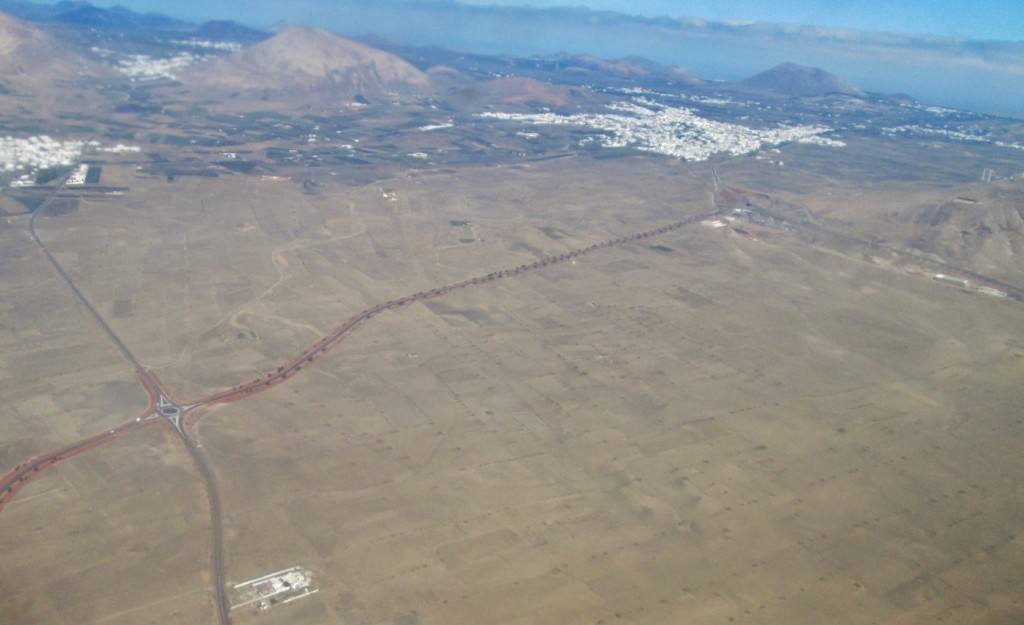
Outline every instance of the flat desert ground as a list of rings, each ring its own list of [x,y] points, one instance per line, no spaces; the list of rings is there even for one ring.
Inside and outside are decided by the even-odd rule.
[[[1024,310],[1019,303],[937,283],[931,266],[823,233],[771,226],[711,227],[697,223],[655,237],[599,249],[564,262],[385,312],[366,322],[327,355],[289,380],[251,397],[194,411],[186,419],[216,477],[223,503],[228,578],[233,584],[298,564],[311,572],[318,593],[265,611],[235,609],[235,624],[808,624],[1021,623],[1024,619],[1024,385]],[[84,196],[74,212],[37,217],[38,235],[131,350],[183,404],[272,372],[352,316],[378,303],[668,224],[713,209],[712,167],[647,157],[596,160],[583,156],[510,167],[417,172],[360,188],[327,182],[315,187],[251,176],[163,179],[108,163],[105,182],[131,188],[124,196]],[[211,521],[202,482],[172,428],[156,422],[41,472],[0,514],[0,622],[62,625],[215,622],[209,563]],[[129,365],[45,260],[27,234],[27,216],[0,222],[0,320],[1,460],[6,471],[33,456],[143,415],[148,399]],[[723,182],[826,218],[898,210],[907,192],[856,184],[823,174],[801,189],[767,163],[743,160],[718,166]],[[941,201],[961,191],[925,180],[913,187],[914,201]]]

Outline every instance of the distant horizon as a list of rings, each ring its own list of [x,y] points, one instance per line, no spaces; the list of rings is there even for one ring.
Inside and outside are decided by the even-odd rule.
[[[606,10],[623,2],[619,0],[593,0],[580,7],[546,0],[492,2],[488,0],[457,2],[449,0],[297,0],[287,4],[258,0],[249,3],[241,17],[235,5],[216,1],[169,3],[164,0],[98,0],[96,6],[121,5],[134,10],[194,21],[229,19],[262,29],[279,22],[314,25],[349,37],[386,36],[414,46],[431,45],[473,53],[518,55],[589,54],[605,58],[640,56],[668,65],[679,66],[705,79],[733,81],[745,78],[786,61],[817,67],[843,77],[866,91],[881,93],[906,93],[927,103],[999,115],[1024,117],[1024,42],[965,39],[947,35],[899,34],[883,30],[867,31],[766,22],[644,17]],[[699,1],[678,3],[659,1],[630,4],[635,10],[655,14],[667,6],[699,8],[710,4]],[[1000,15],[1010,4],[995,1],[971,6],[970,15]],[[798,3],[786,1],[774,4],[780,17],[793,18]],[[933,15],[954,15],[951,1],[939,0]],[[893,25],[903,24],[903,8],[890,15]],[[806,16],[823,10],[821,2],[807,6]],[[756,3],[740,1],[735,10],[751,9]],[[1024,30],[1024,20],[1015,20],[1008,29]]]
[[[727,3],[710,0],[580,0],[569,2],[562,0],[460,0],[465,3],[480,6],[526,6],[540,8],[563,6],[583,6],[593,10],[603,10],[646,17],[697,18],[720,22],[756,22],[772,24],[790,24],[872,32],[960,37],[990,41],[1024,41],[1024,23],[1019,2],[1003,0],[983,0],[968,4],[958,0],[906,0],[900,3],[893,3],[887,0],[859,0],[855,2],[842,2],[819,0],[737,0]]]
[[[726,24],[755,23],[823,28],[887,34],[946,37],[981,41],[1024,42],[1024,22],[1021,18],[1021,6],[1014,0],[982,0],[966,5],[960,0],[909,0],[895,5],[887,0],[860,0],[855,3],[818,0],[777,0],[767,3],[762,0],[737,0],[726,4],[711,0],[396,0],[407,6],[461,5],[481,9],[519,9],[543,11],[549,9],[585,9],[597,12],[612,12],[634,17],[706,20]],[[215,0],[179,0],[171,4],[167,0],[94,0],[91,4],[104,7],[122,6],[140,12],[162,13],[169,16],[203,21],[211,19],[230,19],[262,28],[308,11],[311,17],[328,13],[343,0],[296,0],[285,5],[269,0],[252,0],[246,4],[246,18],[238,18],[236,5]],[[354,0],[356,4],[369,4],[368,0]]]

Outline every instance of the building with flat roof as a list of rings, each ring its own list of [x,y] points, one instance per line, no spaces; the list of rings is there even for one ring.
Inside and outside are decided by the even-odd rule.
[[[947,274],[938,273],[934,275],[934,280],[958,286],[965,288],[969,288],[969,280],[946,275]]]

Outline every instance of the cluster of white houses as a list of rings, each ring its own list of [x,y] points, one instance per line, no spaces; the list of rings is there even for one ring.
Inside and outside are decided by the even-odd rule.
[[[617,148],[630,148],[672,156],[686,161],[702,161],[717,153],[740,155],[753,153],[765,147],[794,142],[812,143],[832,147],[843,147],[845,143],[822,135],[833,132],[832,128],[819,125],[780,126],[771,128],[755,128],[702,118],[689,108],[664,106],[643,98],[635,98],[630,102],[623,102],[611,105],[609,113],[562,115],[550,112],[537,114],[483,113],[481,117],[501,119],[536,125],[568,125],[590,128],[596,131],[588,140],[604,147]]]
[[[79,164],[84,151],[112,153],[117,154],[141,151],[138,146],[128,146],[121,144],[105,147],[97,141],[82,141],[78,140],[62,141],[56,140],[46,135],[25,137],[0,136],[0,173],[12,176],[10,186],[14,187],[33,186],[39,171],[57,167],[67,167]],[[87,167],[83,166],[75,171],[80,171],[83,183]],[[68,184],[76,184],[74,173]]]
[[[46,135],[39,135],[26,138],[19,138],[8,136],[0,138],[0,160],[4,173],[19,174],[11,183],[12,186],[27,186],[34,184],[36,172],[43,169],[73,165],[80,160],[85,143],[81,141],[57,141]]]
[[[945,127],[937,127],[926,125],[902,125],[882,129],[883,133],[892,136],[902,134],[911,135],[940,137],[952,140],[964,142],[989,143],[1001,147],[1020,150],[1024,150],[1024,144],[1010,141],[997,140],[990,136],[987,130],[977,129],[973,132]]]
[[[176,79],[177,73],[189,66],[206,60],[207,57],[187,52],[181,52],[173,56],[166,58],[155,58],[147,55],[139,54],[129,55],[119,60],[115,68],[119,72],[128,76],[135,80]]]

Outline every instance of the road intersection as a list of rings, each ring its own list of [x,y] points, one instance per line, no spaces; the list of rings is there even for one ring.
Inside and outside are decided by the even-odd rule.
[[[62,182],[29,218],[30,235],[41,252],[102,330],[132,365],[140,382],[150,397],[150,404],[142,414],[112,429],[32,459],[0,478],[0,512],[22,487],[43,469],[122,436],[135,429],[161,422],[169,424],[179,436],[203,481],[208,497],[213,533],[211,560],[214,582],[213,592],[220,625],[228,625],[230,606],[227,589],[224,559],[222,509],[214,475],[198,444],[187,430],[186,417],[197,409],[205,406],[236,401],[285,381],[320,358],[350,335],[356,328],[379,314],[415,303],[444,296],[451,292],[488,283],[565,262],[575,262],[576,258],[608,247],[640,241],[698,222],[716,214],[712,212],[694,216],[657,228],[621,237],[529,263],[387,301],[358,313],[301,354],[266,376],[211,395],[188,404],[175,402],[154,373],[146,368],[98,311],[48,249],[36,231],[35,221],[64,187]]]
[[[222,507],[214,474],[198,443],[190,433],[187,424],[187,416],[200,413],[203,407],[240,400],[284,382],[321,358],[359,327],[377,315],[416,303],[444,296],[452,292],[547,268],[560,263],[575,262],[577,258],[611,247],[638,242],[725,214],[729,209],[719,207],[720,179],[715,169],[712,210],[652,229],[598,243],[532,262],[380,303],[353,316],[303,352],[272,372],[253,380],[188,403],[175,401],[156,375],[142,364],[92,304],[48,249],[35,230],[35,220],[47,207],[63,186],[59,186],[29,219],[29,232],[42,253],[103,331],[132,365],[150,400],[148,407],[138,416],[114,428],[38,456],[20,465],[0,479],[0,512],[22,487],[44,469],[143,427],[163,422],[173,428],[182,442],[202,480],[208,497],[213,537],[211,560],[214,599],[221,625],[228,625],[230,606],[227,590],[224,551]],[[797,224],[810,229],[813,224]]]

